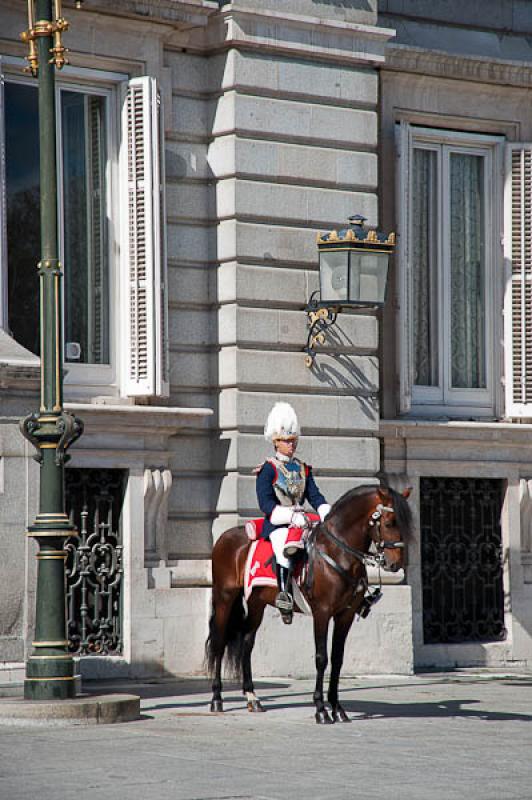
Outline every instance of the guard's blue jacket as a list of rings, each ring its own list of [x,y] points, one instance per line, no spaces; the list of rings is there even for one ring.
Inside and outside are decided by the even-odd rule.
[[[256,488],[259,507],[265,516],[265,520],[261,536],[262,538],[269,539],[271,531],[284,525],[273,525],[269,518],[274,509],[278,505],[288,506],[293,505],[303,505],[306,500],[315,510],[327,502],[317,486],[312,473],[312,468],[297,459],[287,462],[280,463],[274,458],[265,461],[257,475]]]

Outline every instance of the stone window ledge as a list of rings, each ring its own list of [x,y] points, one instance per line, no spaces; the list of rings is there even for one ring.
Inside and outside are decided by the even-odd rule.
[[[499,442],[521,444],[532,444],[532,423],[492,422],[458,421],[402,420],[381,420],[379,424],[379,435],[387,440],[392,439],[429,439],[462,441],[477,440],[494,443]]]
[[[203,427],[213,413],[212,409],[138,405],[98,403],[70,403],[66,402],[65,408],[80,417],[84,423],[86,432],[90,433],[93,428],[100,434],[108,430],[114,434],[129,433],[147,434],[155,432],[169,436],[186,427]]]

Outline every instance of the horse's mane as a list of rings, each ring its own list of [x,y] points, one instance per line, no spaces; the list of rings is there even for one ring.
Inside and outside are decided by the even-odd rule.
[[[392,503],[394,508],[397,525],[401,534],[402,538],[406,538],[412,533],[413,523],[412,511],[407,499],[400,493],[390,487],[387,487],[388,490],[392,499]]]
[[[407,537],[412,531],[412,513],[407,500],[403,495],[386,484],[382,483],[373,485],[363,485],[349,490],[334,503],[329,513],[329,517],[335,514],[342,514],[347,506],[356,498],[362,496],[375,492],[380,486],[384,489],[389,492],[395,512],[396,521],[402,537]]]
[[[329,513],[331,515],[334,513],[342,513],[346,506],[350,504],[355,497],[362,496],[372,493],[378,488],[378,484],[374,485],[362,485],[349,490],[334,503]]]

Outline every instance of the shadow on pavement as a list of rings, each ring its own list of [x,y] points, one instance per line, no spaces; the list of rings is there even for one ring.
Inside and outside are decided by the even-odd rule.
[[[477,705],[483,702],[475,699],[447,700],[443,699],[435,702],[390,703],[370,701],[348,701],[343,704],[346,711],[359,714],[363,719],[386,718],[402,718],[423,717],[430,718],[455,717],[479,719],[493,721],[515,721],[532,722],[532,715],[509,712],[488,711],[480,709],[476,710],[467,707]]]

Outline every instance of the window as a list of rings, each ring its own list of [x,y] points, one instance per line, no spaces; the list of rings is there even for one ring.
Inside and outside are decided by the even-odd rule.
[[[64,289],[65,301],[65,361],[79,361],[86,364],[110,364],[109,327],[109,286],[110,282],[108,230],[105,172],[108,161],[107,146],[107,98],[100,95],[92,95],[81,92],[62,90],[61,95],[61,128],[62,180],[63,262],[67,265],[76,265],[76,269],[70,268]]]
[[[400,211],[400,249],[399,256],[401,324],[400,349],[402,409],[437,415],[493,415],[496,401],[495,316],[496,285],[495,270],[500,249],[499,195],[502,138],[414,127],[402,122],[399,130],[400,168],[398,207]]]
[[[57,90],[58,172],[58,190],[61,225],[60,236],[60,260],[65,265],[64,302],[65,363],[95,365],[106,368],[90,375],[89,379],[97,383],[111,383],[113,379],[110,338],[110,258],[109,223],[112,181],[106,182],[106,172],[111,171],[112,159],[116,146],[110,137],[111,91],[92,91],[72,84],[69,88],[59,85]],[[4,116],[6,167],[5,187],[6,203],[7,279],[7,329],[21,345],[38,356],[40,347],[38,327],[39,289],[36,270],[40,249],[40,194],[38,109],[37,85],[8,75],[4,83]]]
[[[166,282],[166,257],[164,241],[164,173],[161,162],[160,96],[153,78],[140,78],[127,82],[123,76],[66,69],[57,81],[56,110],[57,115],[59,255],[64,268],[63,295],[64,323],[64,358],[67,369],[66,385],[83,388],[129,395],[159,395],[167,393]],[[4,70],[0,103],[0,127],[5,145],[5,166],[0,176],[4,199],[1,223],[2,243],[0,324],[26,349],[39,355],[39,287],[36,268],[40,253],[40,195],[37,81],[23,77],[18,64]]]

